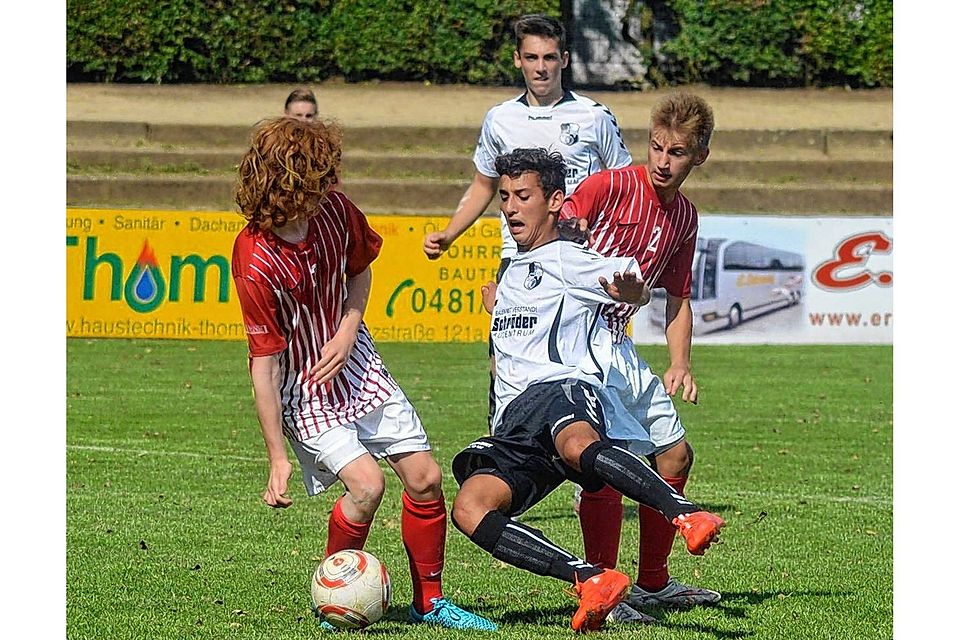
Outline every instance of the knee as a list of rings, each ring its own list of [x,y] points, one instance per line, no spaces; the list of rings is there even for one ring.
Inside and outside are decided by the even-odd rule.
[[[428,501],[437,500],[442,497],[442,473],[439,466],[431,456],[425,456],[425,463],[419,466],[403,478],[404,488],[407,494],[413,499],[419,501]]]
[[[581,471],[581,456],[586,448],[595,441],[588,438],[575,437],[567,439],[559,443],[557,450],[559,456],[564,463],[577,471]]]
[[[471,492],[460,491],[454,500],[451,510],[451,520],[455,527],[469,537],[473,534],[482,519],[491,509],[483,504],[482,500],[476,495]]]
[[[694,461],[694,452],[692,448],[686,440],[683,440],[666,451],[656,456],[656,469],[660,475],[674,477],[685,476],[689,475],[691,469]]]
[[[384,477],[381,473],[380,475],[371,475],[352,482],[347,492],[351,500],[359,510],[365,513],[371,514],[376,511],[380,504],[384,495],[385,487]]]

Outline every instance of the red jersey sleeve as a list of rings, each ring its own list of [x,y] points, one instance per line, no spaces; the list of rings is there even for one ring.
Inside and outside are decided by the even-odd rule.
[[[288,345],[280,326],[277,296],[266,286],[247,278],[239,277],[235,281],[251,356],[268,356],[284,351]]]
[[[590,226],[596,221],[598,213],[598,196],[604,189],[606,171],[590,175],[577,186],[573,193],[566,197],[561,210],[560,219],[585,218]]]
[[[347,225],[347,250],[346,277],[353,277],[363,272],[378,256],[382,245],[382,237],[370,227],[363,213],[348,199],[344,197]]]
[[[688,239],[683,243],[670,259],[663,273],[660,277],[657,284],[665,288],[668,294],[675,297],[688,298],[691,292],[692,274],[692,265],[697,238],[697,233],[692,233]]]

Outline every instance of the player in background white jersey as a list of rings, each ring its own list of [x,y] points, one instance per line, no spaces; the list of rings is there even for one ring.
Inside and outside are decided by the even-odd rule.
[[[541,147],[560,152],[566,162],[565,193],[570,193],[587,176],[603,168],[617,168],[631,165],[632,159],[624,144],[615,116],[603,105],[562,87],[562,71],[570,63],[563,24],[547,15],[531,14],[519,17],[514,26],[516,41],[514,64],[522,72],[526,89],[521,95],[491,108],[485,116],[474,155],[475,174],[446,227],[425,237],[423,249],[428,258],[436,259],[484,213],[496,194],[499,179],[494,166],[495,157],[521,147]],[[508,258],[516,252],[516,246],[501,215],[502,258]]]
[[[370,287],[370,263],[377,257],[383,240],[369,227],[363,214],[344,194],[334,191],[341,155],[339,130],[327,124],[284,117],[265,122],[254,133],[252,144],[241,161],[236,201],[249,224],[237,235],[231,264],[249,345],[249,363],[257,413],[269,460],[269,476],[263,499],[269,506],[287,508],[293,503],[286,493],[292,467],[286,455],[285,438],[297,456],[308,495],[316,495],[340,480],[346,489],[328,519],[327,555],[345,549],[362,549],[384,492],[384,477],[377,460],[385,459],[403,483],[400,533],[408,555],[413,591],[409,620],[458,629],[496,630],[494,623],[454,605],[443,596],[441,578],[445,554],[446,508],[442,491],[442,476],[417,413],[387,371],[362,320]]]
[[[631,580],[624,574],[588,563],[553,543],[538,530],[511,519],[540,502],[567,478],[593,490],[609,486],[658,511],[682,533],[692,554],[701,555],[717,537],[724,521],[674,493],[641,458],[607,437],[603,409],[599,399],[613,352],[600,312],[610,302],[642,304],[649,300],[649,289],[636,277],[637,261],[632,258],[602,258],[598,253],[559,238],[556,224],[563,199],[564,164],[561,155],[542,149],[518,149],[497,158],[501,207],[520,250],[502,275],[500,284],[485,284],[484,301],[495,296],[491,333],[497,356],[497,412],[493,435],[476,440],[455,457],[452,469],[461,489],[454,501],[452,520],[473,542],[499,559],[534,573],[573,583],[580,602],[570,624],[575,631],[599,630],[610,611],[629,593]]]
[[[698,218],[695,206],[678,190],[692,170],[706,161],[714,122],[712,109],[700,96],[677,91],[664,97],[653,107],[646,165],[601,172],[588,177],[563,205],[561,218],[579,218],[583,227],[590,230],[593,248],[605,256],[634,256],[639,262],[641,275],[651,288],[664,287],[667,296],[665,328],[670,364],[661,381],[639,355],[624,328],[631,311],[612,310],[606,317],[614,335],[614,366],[605,385],[614,392],[602,396],[614,402],[604,405],[614,429],[635,437],[635,452],[649,457],[658,474],[680,494],[684,494],[694,455],[671,397],[682,388],[682,401],[697,403],[698,389],[691,368],[692,313],[690,308],[691,268],[697,236]],[[678,582],[668,574],[668,559],[676,533],[656,513],[640,507],[640,550],[636,584],[625,602],[635,609],[646,605],[681,606],[712,604],[721,599],[719,592]],[[619,494],[607,489],[590,495],[584,492],[580,512],[586,547],[596,549],[597,555],[586,554],[587,559],[611,567],[616,565],[621,518],[609,516],[623,510]]]

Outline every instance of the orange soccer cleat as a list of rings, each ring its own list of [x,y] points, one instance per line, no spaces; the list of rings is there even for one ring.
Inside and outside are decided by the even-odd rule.
[[[692,555],[703,555],[706,549],[714,542],[718,540],[721,527],[725,526],[725,521],[720,517],[706,511],[699,511],[691,513],[682,514],[673,519],[672,523],[678,528],[680,533],[686,541],[688,550]]]
[[[629,592],[632,582],[626,575],[611,569],[605,569],[602,573],[592,577],[583,582],[577,581],[574,588],[579,600],[579,606],[571,621],[571,627],[578,632],[586,632],[600,629],[610,611],[620,603]]]

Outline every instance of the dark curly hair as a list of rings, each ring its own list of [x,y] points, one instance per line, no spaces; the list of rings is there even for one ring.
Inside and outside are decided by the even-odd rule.
[[[242,215],[262,229],[281,227],[288,222],[303,217],[310,217],[338,180],[338,172],[341,160],[342,131],[335,124],[317,121],[307,122],[287,117],[266,120],[258,126],[252,136],[250,149],[246,152],[239,166],[239,178],[234,197]]]
[[[509,153],[498,156],[495,161],[495,166],[499,175],[515,178],[526,172],[536,172],[539,176],[539,183],[543,191],[545,198],[549,198],[555,191],[565,192],[565,182],[566,166],[562,155],[558,152],[550,152],[544,148],[519,148]]]

